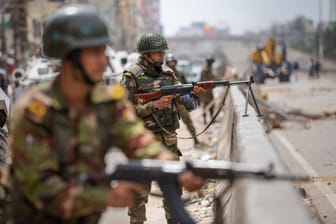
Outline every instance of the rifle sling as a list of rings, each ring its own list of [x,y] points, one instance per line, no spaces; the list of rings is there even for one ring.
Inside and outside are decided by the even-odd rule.
[[[224,95],[221,105],[218,109],[217,111],[210,121],[203,130],[196,134],[196,136],[198,136],[204,133],[213,123],[216,119],[218,115],[222,109],[222,108],[225,104],[226,98],[228,94],[230,86],[231,85],[229,85],[226,90],[224,94]],[[192,136],[190,137],[176,137],[179,139],[193,139],[194,137]]]

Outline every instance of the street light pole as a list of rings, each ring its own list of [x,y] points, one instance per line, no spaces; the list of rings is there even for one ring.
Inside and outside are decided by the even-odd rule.
[[[316,51],[317,55],[317,59],[318,61],[322,59],[323,59],[324,55],[323,57],[323,41],[322,24],[323,26],[322,21],[322,0],[319,0],[319,14],[318,31],[318,40],[317,53]]]

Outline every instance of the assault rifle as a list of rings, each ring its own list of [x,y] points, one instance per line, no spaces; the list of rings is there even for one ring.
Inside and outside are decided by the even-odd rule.
[[[185,209],[177,189],[177,179],[178,175],[185,171],[192,171],[196,175],[208,179],[228,179],[233,180],[239,178],[256,178],[270,180],[281,180],[290,181],[307,180],[309,176],[304,176],[285,174],[275,174],[272,169],[265,169],[259,166],[251,164],[237,163],[232,162],[215,160],[211,161],[195,161],[189,162],[177,161],[143,160],[130,160],[126,163],[117,165],[113,173],[108,175],[102,173],[102,177],[111,180],[125,180],[139,182],[157,181],[162,191],[168,206],[180,224],[194,224],[194,222]]]
[[[173,85],[169,85],[160,87],[160,90],[148,93],[143,93],[133,94],[133,104],[144,104],[150,101],[161,98],[162,96],[169,95],[184,94],[192,92],[194,86],[198,86],[204,89],[209,90],[219,86],[227,86],[229,87],[233,85],[248,85],[248,90],[246,94],[245,112],[244,116],[247,116],[247,108],[249,93],[251,93],[252,99],[257,110],[258,116],[262,116],[259,109],[254,96],[251,86],[252,83],[254,83],[253,76],[251,76],[249,80],[237,81],[222,80],[216,81],[211,81],[195,82],[191,84]]]

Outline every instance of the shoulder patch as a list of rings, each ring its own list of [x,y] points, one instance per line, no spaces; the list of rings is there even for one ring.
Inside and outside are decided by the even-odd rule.
[[[120,85],[115,85],[111,86],[110,90],[111,98],[114,100],[118,100],[123,98],[125,94],[125,90],[124,87],[123,87]]]
[[[44,104],[40,101],[36,99],[34,99],[28,104],[27,111],[27,112],[34,116],[35,117],[39,119],[42,119],[45,115],[47,111],[47,108],[45,104]]]
[[[94,103],[102,103],[115,100],[119,100],[125,97],[126,93],[126,92],[125,88],[118,84],[114,85],[110,85],[108,86],[102,85],[98,85],[100,86],[95,87],[91,94],[91,101]]]
[[[145,73],[144,67],[143,69],[140,65],[137,64],[135,64],[127,70],[124,72],[128,73],[133,76],[137,77]]]
[[[47,113],[48,109],[52,104],[52,100],[47,96],[39,92],[39,93],[36,94],[28,103],[25,111],[27,116],[33,121],[38,122],[42,122],[44,119]]]

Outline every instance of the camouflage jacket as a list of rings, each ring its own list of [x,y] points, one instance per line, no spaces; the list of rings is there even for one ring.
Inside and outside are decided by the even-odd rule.
[[[109,148],[118,147],[130,158],[151,158],[156,156],[164,150],[161,144],[153,138],[151,133],[145,129],[142,121],[137,118],[130,103],[125,98],[125,89],[119,85],[106,87],[99,85],[94,88],[88,97],[89,107],[80,112],[76,111],[68,105],[63,97],[56,79],[51,86],[34,86],[18,100],[12,111],[10,127],[10,149],[13,154],[13,176],[23,197],[31,203],[37,209],[57,217],[70,218],[89,215],[94,212],[101,211],[106,207],[106,196],[109,189],[109,183],[91,181],[79,182],[78,174],[87,174],[105,171],[104,157]]]
[[[206,65],[202,68],[200,81],[211,81],[215,80],[215,76],[211,68]],[[211,103],[209,102],[213,99],[213,95],[212,90],[208,90],[204,96],[200,97],[200,101],[206,104]]]
[[[187,84],[188,83],[186,78],[184,74],[181,72],[175,69],[174,68],[174,72],[179,81],[183,84]]]
[[[126,87],[130,94],[130,100],[132,95],[138,93],[145,93],[157,91],[161,87],[167,85],[172,85],[181,84],[178,80],[173,71],[167,67],[163,67],[161,72],[156,71],[153,67],[140,56],[137,63],[132,66],[129,70],[124,71],[122,79],[120,83]],[[162,126],[171,133],[176,135],[175,130],[179,128],[178,113],[177,108],[175,104],[177,102],[173,102],[171,109],[167,109],[159,110],[154,109],[152,101],[151,101],[143,105],[139,104],[135,105],[136,112],[144,121],[146,127],[154,132],[154,133],[161,132],[164,139],[165,144],[169,146],[175,144],[176,144],[177,140],[176,136],[172,136],[162,131]]]

